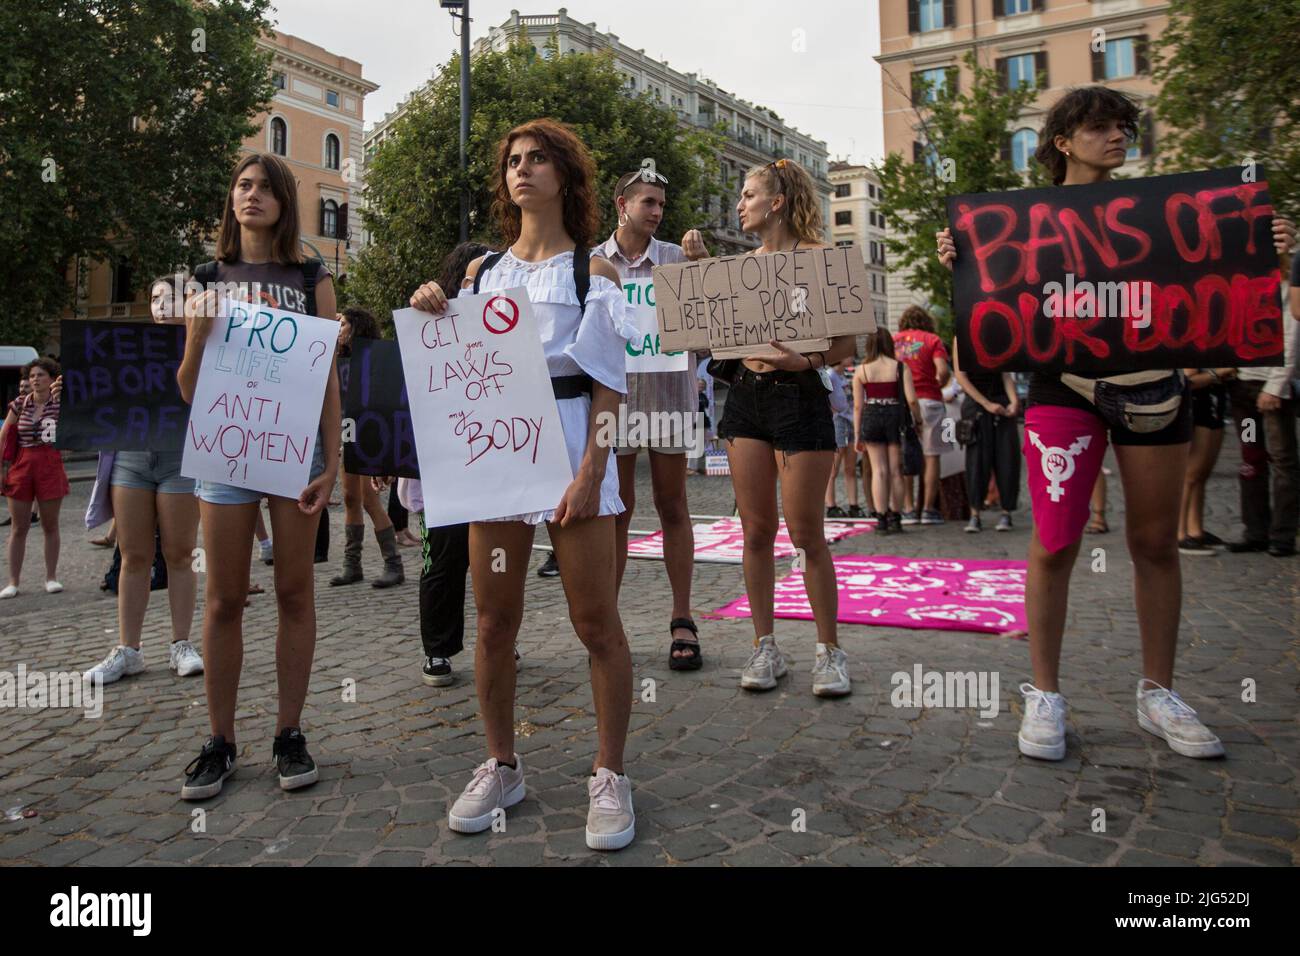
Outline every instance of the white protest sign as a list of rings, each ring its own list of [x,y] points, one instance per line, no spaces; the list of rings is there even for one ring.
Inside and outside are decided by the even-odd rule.
[[[456,297],[441,316],[409,308],[393,312],[409,401],[424,497],[426,525],[433,527],[555,509],[574,478],[537,326],[525,288]]]
[[[633,317],[638,333],[637,337],[626,345],[626,362],[627,372],[684,372],[689,366],[689,353],[685,351],[662,351],[656,314],[653,279],[627,279],[622,282],[629,309]]]
[[[308,482],[324,396],[339,331],[338,322],[227,299],[222,300],[204,349],[185,439],[181,471],[182,476],[223,483],[272,495],[297,498]]]

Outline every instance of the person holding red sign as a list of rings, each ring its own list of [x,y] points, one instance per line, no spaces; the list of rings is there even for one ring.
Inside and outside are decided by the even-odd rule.
[[[1034,682],[1021,685],[1026,703],[1018,740],[1023,755],[1055,761],[1065,757],[1067,704],[1059,689],[1059,662],[1067,612],[1070,579],[1089,512],[1089,501],[1109,439],[1114,445],[1126,502],[1126,534],[1134,569],[1135,600],[1142,646],[1143,670],[1136,694],[1138,726],[1165,740],[1176,753],[1197,758],[1223,756],[1223,744],[1171,687],[1182,599],[1178,539],[1181,496],[1193,421],[1181,376],[1175,371],[1166,384],[1172,395],[1140,396],[1160,412],[1140,431],[1110,423],[1092,401],[1064,383],[1060,375],[1036,371],[1031,378],[1025,418],[1024,443],[1034,527],[1030,545],[1025,599]],[[1125,162],[1127,146],[1138,134],[1139,107],[1126,95],[1099,85],[1068,91],[1045,116],[1036,158],[1050,171],[1054,185],[1064,187],[1105,181]],[[1296,231],[1290,223],[1275,216],[1272,230],[1280,254],[1290,248]],[[937,233],[939,261],[951,269],[957,253],[950,229]],[[1150,384],[1141,386],[1148,393],[1159,391]]]
[[[197,481],[207,571],[202,645],[205,657],[205,680],[211,734],[187,769],[181,799],[198,800],[216,796],[236,767],[235,713],[243,653],[242,617],[248,590],[253,534],[262,498],[267,497],[273,533],[274,573],[278,614],[276,656],[279,708],[272,750],[282,789],[290,790],[315,784],[319,772],[299,728],[317,639],[313,568],[318,526],[337,475],[341,429],[340,389],[336,366],[331,362],[307,485],[295,500],[212,481]],[[246,283],[261,290],[275,308],[336,320],[336,301],[330,274],[319,260],[303,262],[295,176],[283,159],[269,154],[252,154],[239,161],[232,174],[217,241],[216,262],[199,265],[194,274],[201,283]],[[186,300],[187,344],[177,377],[183,399],[192,403],[205,346],[215,323],[217,292],[211,288]]]
[[[470,523],[470,568],[477,614],[476,682],[489,753],[449,812],[449,828],[469,834],[489,829],[500,812],[525,798],[524,765],[514,748],[515,642],[523,618],[525,581],[536,525],[546,522],[558,560],[572,625],[590,655],[592,690],[597,719],[598,747],[588,787],[587,846],[609,851],[627,846],[635,835],[635,814],[623,760],[632,699],[631,659],[617,604],[615,516],[623,510],[614,458],[597,438],[602,415],[615,416],[626,387],[625,344],[636,329],[625,316],[625,297],[617,271],[608,261],[588,254],[600,226],[595,193],[595,170],[589,151],[568,125],[540,118],[512,129],[497,147],[493,210],[508,249],[473,260],[463,281],[477,293],[526,287],[536,317],[574,478],[555,509]],[[412,307],[437,314],[445,312],[448,298],[438,282],[427,282],[410,299]]]
[[[787,671],[787,662],[774,637],[775,539],[779,526],[776,493],[779,479],[785,521],[800,558],[818,635],[812,681],[815,696],[846,696],[851,689],[847,658],[837,641],[837,589],[831,555],[824,536],[824,495],[838,449],[827,386],[818,372],[854,354],[855,336],[836,336],[827,351],[803,354],[773,340],[773,352],[764,357],[711,363],[710,371],[731,385],[717,433],[726,442],[733,485],[744,534],[743,569],[755,633],[755,649],[741,672],[742,689],[771,690]],[[741,229],[760,236],[759,254],[825,247],[820,202],[809,174],[792,161],[783,159],[751,169],[746,175],[737,209]]]

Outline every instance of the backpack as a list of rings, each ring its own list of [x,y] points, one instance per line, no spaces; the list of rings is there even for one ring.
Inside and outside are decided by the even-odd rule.
[[[321,260],[315,259],[307,259],[302,263],[303,287],[306,299],[306,314],[316,316],[316,303],[315,288]],[[208,261],[197,266],[194,271],[194,279],[206,287],[217,279],[219,263],[215,261]]]
[[[1181,370],[1149,370],[1094,379],[1067,373],[1061,375],[1061,382],[1095,405],[1102,418],[1112,427],[1122,427],[1137,433],[1149,433],[1161,430],[1174,421],[1180,411],[1185,389],[1185,379]]]
[[[574,249],[574,266],[573,271],[576,291],[580,309],[580,317],[585,311],[585,303],[590,287],[590,251],[580,246]],[[474,277],[472,290],[474,294],[480,293],[480,283],[484,274],[496,265],[504,255],[506,250],[487,254]]]

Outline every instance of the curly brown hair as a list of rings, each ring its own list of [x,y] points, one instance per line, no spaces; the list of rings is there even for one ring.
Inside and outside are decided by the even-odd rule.
[[[1081,127],[1091,122],[1117,120],[1130,141],[1136,140],[1139,133],[1140,110],[1135,101],[1125,93],[1103,86],[1095,85],[1068,90],[1051,108],[1045,116],[1035,155],[1036,160],[1047,168],[1055,185],[1061,185],[1066,177],[1067,159],[1056,146],[1054,140],[1059,135],[1069,138]]]
[[[46,371],[51,379],[57,379],[61,372],[60,364],[53,359],[46,357],[41,357],[23,366],[21,370],[21,377],[24,381],[29,377],[31,370],[38,367]]]
[[[792,234],[801,242],[821,244],[825,241],[823,218],[819,198],[812,178],[799,164],[787,159],[780,160],[751,168],[745,175],[745,179],[760,178],[772,195],[784,195],[786,199],[786,217]]]
[[[936,334],[936,325],[932,316],[923,308],[912,304],[901,315],[898,326],[899,331],[910,330],[919,330]]]
[[[506,245],[513,244],[519,237],[521,226],[521,210],[511,200],[506,178],[507,166],[513,141],[522,137],[531,137],[541,145],[548,158],[555,164],[562,186],[563,223],[566,232],[579,247],[591,248],[600,230],[600,218],[596,198],[596,170],[589,151],[570,125],[548,118],[538,118],[515,127],[503,138],[498,146],[492,212]]]

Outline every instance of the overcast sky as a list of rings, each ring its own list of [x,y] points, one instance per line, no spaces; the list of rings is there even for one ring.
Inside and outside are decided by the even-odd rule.
[[[866,163],[882,156],[880,72],[872,56],[879,52],[878,0],[744,0],[624,0],[554,0],[553,5],[515,0],[471,0],[472,38],[509,19],[511,8],[525,15],[554,14],[564,4],[569,16],[617,35],[620,41],[683,72],[699,72],[733,94],[772,109],[789,124],[826,143],[831,158]],[[364,76],[381,87],[365,100],[366,127],[371,126],[460,49],[451,18],[434,0],[273,0],[277,9],[271,14],[278,28],[362,63]],[[796,31],[801,29],[807,50],[795,53]]]

